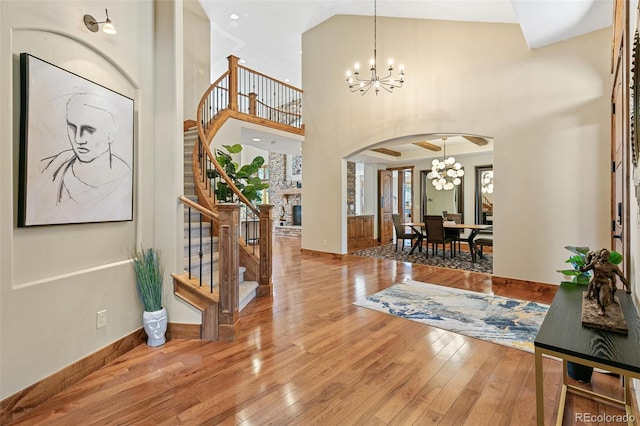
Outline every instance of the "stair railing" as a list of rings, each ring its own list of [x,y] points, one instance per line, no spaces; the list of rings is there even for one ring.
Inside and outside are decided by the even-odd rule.
[[[241,252],[240,256],[252,261],[257,265],[254,271],[248,269],[249,276],[254,275],[259,284],[258,296],[270,296],[272,292],[271,266],[272,206],[263,204],[256,207],[244,195],[220,165],[210,147],[212,139],[229,117],[304,136],[301,110],[302,100],[302,91],[292,86],[269,77],[238,64],[238,57],[228,56],[229,69],[209,87],[202,97],[197,110],[197,123],[198,139],[195,145],[193,154],[194,176],[198,176],[196,187],[197,200],[210,210],[215,210],[219,202],[215,197],[215,187],[218,181],[223,182],[233,194],[232,200],[241,205],[241,240],[244,246],[252,248],[247,253]],[[216,170],[215,179],[210,179],[210,170]],[[219,232],[217,225],[214,221],[214,232]]]
[[[192,258],[191,243],[188,250],[189,264],[186,280],[182,276],[186,274],[173,274],[174,280],[174,294],[198,308],[202,313],[201,338],[205,340],[222,340],[229,341],[234,339],[239,316],[238,300],[239,296],[239,247],[238,243],[239,231],[239,206],[231,203],[221,203],[217,205],[217,212],[207,209],[183,196],[179,196],[179,200],[188,210],[189,217],[192,210],[196,210],[199,215],[200,234],[199,239],[199,272],[198,280],[193,280],[191,260]],[[211,268],[208,291],[202,291],[207,279],[202,274],[204,238],[208,238],[206,244],[213,246],[213,235],[204,236],[203,219],[218,223],[219,229],[218,241],[219,249],[219,258],[218,267],[214,271],[213,248],[210,253]],[[189,244],[191,241],[191,225],[189,225]],[[217,273],[217,279],[213,278]],[[214,286],[217,280],[218,286]]]
[[[212,232],[205,236],[205,232],[208,228],[203,227],[204,222],[219,222],[220,218],[218,213],[205,208],[183,196],[179,196],[179,200],[188,210],[189,217],[191,216],[191,212],[195,210],[198,214],[199,220],[198,224],[199,230],[192,230],[193,225],[190,219],[188,222],[187,236],[188,246],[187,253],[188,263],[187,267],[188,277],[191,281],[194,277],[193,271],[197,268],[197,280],[200,287],[208,282],[204,278],[203,270],[204,260],[204,247],[210,247],[209,254],[210,274],[208,278],[209,290],[213,294],[215,281],[214,276],[214,261],[213,256],[214,252],[213,248],[214,244]],[[193,265],[192,261],[195,256],[192,250],[192,234],[198,233],[198,250],[197,254],[199,261],[198,265]]]

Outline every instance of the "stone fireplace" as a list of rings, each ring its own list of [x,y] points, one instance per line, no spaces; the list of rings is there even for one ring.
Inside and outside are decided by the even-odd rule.
[[[269,153],[269,197],[270,203],[274,206],[273,211],[274,233],[281,235],[300,235],[302,222],[301,207],[301,202],[302,190],[301,186],[300,175],[290,176],[286,171],[292,167],[287,167],[287,155],[278,153]],[[298,159],[298,166],[301,166]]]

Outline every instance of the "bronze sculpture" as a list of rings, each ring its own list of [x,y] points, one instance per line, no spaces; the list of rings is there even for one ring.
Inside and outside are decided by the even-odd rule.
[[[615,302],[614,296],[617,289],[616,282],[616,276],[619,277],[629,295],[631,292],[628,281],[624,276],[616,264],[610,263],[610,251],[604,248],[597,251],[590,251],[586,257],[586,264],[579,269],[583,272],[593,270],[593,276],[589,284],[587,292],[585,297],[590,300],[595,298],[600,309],[600,314],[605,316],[605,307]]]

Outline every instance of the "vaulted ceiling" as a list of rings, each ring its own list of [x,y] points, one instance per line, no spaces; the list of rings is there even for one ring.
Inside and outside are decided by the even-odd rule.
[[[230,53],[247,61],[247,66],[283,81],[287,79],[296,87],[301,87],[301,34],[336,14],[373,16],[373,0],[241,0],[199,0],[212,25],[212,68],[226,70],[226,58]],[[518,23],[531,49],[539,47],[611,26],[613,2],[606,0],[377,0],[377,16],[446,20],[484,22]],[[238,19],[231,18],[234,13]]]
[[[248,67],[297,87],[301,87],[301,39],[304,32],[336,14],[373,16],[373,0],[242,0],[200,0],[200,4],[211,21],[212,35],[212,76],[221,75],[227,68],[227,56],[232,54],[246,61]],[[529,46],[533,49],[611,26],[613,5],[607,0],[377,0],[377,16],[462,21],[512,23],[518,23]],[[403,153],[399,158],[395,154],[366,151],[353,158],[362,161],[396,162],[429,152],[430,157],[435,152],[414,144],[420,141],[442,146],[441,136],[448,136],[447,146],[456,151],[456,145],[483,151],[492,148],[492,141],[486,146],[479,145],[464,137],[451,135],[415,135],[411,140],[389,141],[383,145],[385,149]],[[272,147],[284,146],[288,152],[299,152],[299,146],[273,135],[263,135],[263,139],[269,139]],[[243,142],[249,143],[259,130],[244,131]]]

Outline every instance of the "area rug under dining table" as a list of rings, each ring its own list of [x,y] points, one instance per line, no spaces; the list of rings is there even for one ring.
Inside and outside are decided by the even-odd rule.
[[[358,301],[354,302],[355,305],[471,337],[534,353],[533,342],[548,310],[549,306],[544,304],[458,289],[410,280],[406,280]]]
[[[409,254],[410,248],[406,246],[403,252],[399,247],[397,251],[395,249],[395,243],[354,251],[352,255],[371,257],[390,260],[442,267],[452,269],[457,269],[492,274],[493,270],[493,258],[491,254],[484,254],[484,259],[478,258],[475,263],[471,261],[471,257],[469,252],[465,251],[458,253],[452,258],[447,250],[444,260],[442,256],[442,251],[438,250],[433,256],[430,249],[428,258],[425,253],[426,247],[421,252],[417,250],[412,254]]]

